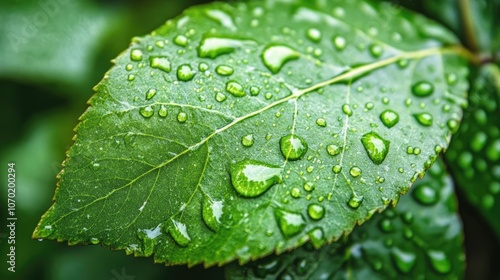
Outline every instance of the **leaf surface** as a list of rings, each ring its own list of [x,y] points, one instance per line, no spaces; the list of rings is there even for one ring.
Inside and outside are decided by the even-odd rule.
[[[384,3],[319,1],[256,1],[231,5],[218,3],[189,9],[179,18],[169,21],[146,37],[134,39],[130,47],[115,60],[116,65],[105,76],[76,130],[75,142],[69,151],[52,206],[43,217],[34,233],[35,238],[66,240],[71,244],[98,243],[139,256],[154,256],[156,262],[171,264],[221,264],[237,258],[242,262],[296,247],[306,242],[312,232],[321,231],[322,243],[335,240],[397,199],[434,161],[447,145],[460,120],[467,86],[465,62],[461,57],[462,50],[449,32],[424,18]],[[378,21],[382,13],[394,15],[383,22]],[[457,82],[449,85],[447,75],[452,75]]]

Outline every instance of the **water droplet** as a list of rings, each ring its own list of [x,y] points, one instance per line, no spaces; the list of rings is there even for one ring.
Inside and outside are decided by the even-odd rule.
[[[346,41],[344,37],[340,36],[335,36],[333,39],[333,43],[335,47],[337,50],[341,50],[345,49],[346,45]]]
[[[311,242],[315,248],[317,248],[321,247],[324,243],[324,233],[322,229],[320,228],[315,228],[309,232],[308,235],[310,239]]]
[[[451,119],[447,122],[448,129],[449,128],[452,133],[456,133],[457,129],[458,131],[459,124],[457,120]]]
[[[242,85],[234,81],[228,81],[226,85],[226,91],[230,93],[234,96],[237,97],[241,97],[245,96],[245,92],[243,89]]]
[[[416,114],[412,115],[414,116],[418,123],[424,126],[432,126],[433,120],[433,118],[431,114],[427,113],[418,113],[420,114]]]
[[[186,225],[173,219],[171,219],[171,224],[168,225],[168,231],[174,240],[177,244],[183,247],[187,246],[190,243],[191,239],[187,231],[187,229]]]
[[[253,86],[250,88],[250,92],[252,96],[256,96],[260,93],[260,89],[257,87]]]
[[[313,203],[308,206],[308,208],[307,212],[310,218],[314,220],[320,220],[324,217],[325,213],[325,208],[322,206],[318,204]]]
[[[433,188],[427,185],[419,185],[421,186],[417,186],[413,193],[414,198],[420,203],[424,205],[432,205],[438,202],[439,200],[439,193]]]
[[[295,267],[295,271],[297,275],[302,276],[306,275],[310,270],[311,268],[311,263],[305,258],[297,258],[294,263]]]
[[[224,93],[217,92],[215,96],[216,101],[221,102],[225,101],[227,99],[226,95],[222,94]]]
[[[368,102],[365,104],[365,108],[368,110],[370,110],[374,108],[374,103],[370,102]]]
[[[165,105],[161,105],[159,110],[158,112],[159,116],[164,118],[165,117],[169,114],[168,113],[167,109]]]
[[[186,64],[182,65],[180,65],[177,70],[177,76],[178,80],[183,81],[190,81],[194,77],[196,72],[192,69],[190,65]]]
[[[140,229],[136,232],[138,237],[142,242],[142,251],[144,255],[144,256],[148,257],[152,255],[154,251],[155,246],[157,242],[156,237],[157,237],[162,234],[161,233],[161,224],[155,228],[151,229],[143,229],[145,230]]]
[[[384,219],[380,221],[379,225],[382,231],[387,232],[392,232],[394,230],[394,226],[390,219]]]
[[[201,62],[203,63],[199,63],[198,69],[203,72],[208,70],[209,66],[208,64]]]
[[[227,28],[231,30],[236,30],[236,27],[231,16],[224,12],[220,10],[208,10],[207,12],[206,10],[206,15],[213,20],[214,20],[226,28]]]
[[[372,132],[367,133],[360,139],[369,157],[374,164],[380,165],[385,159],[389,151],[390,141],[384,139],[376,133],[372,131]]]
[[[240,40],[231,38],[215,37],[205,37],[201,42],[198,48],[198,53],[199,57],[204,58],[211,58],[213,59],[221,55],[226,54],[232,53],[236,49],[242,47],[247,44],[255,44],[255,41],[245,40]]]
[[[312,173],[314,169],[314,167],[312,166],[308,166],[306,169],[306,170],[308,173]]]
[[[216,67],[216,71],[219,75],[224,76],[229,76],[233,74],[234,73],[234,69],[232,67],[225,65],[220,65]]]
[[[168,58],[163,56],[153,56],[149,58],[150,63],[150,67],[154,68],[159,69],[168,73],[171,71],[171,66],[170,62]]]
[[[265,65],[272,73],[277,74],[287,62],[300,58],[300,54],[294,50],[286,46],[280,45],[274,45],[268,47],[263,51],[262,56],[262,60]]]
[[[350,198],[348,202],[347,201],[348,206],[354,209],[360,208],[359,207],[364,199],[364,197],[363,196],[359,196],[355,193],[352,193]]]
[[[42,227],[41,226],[37,227],[36,232],[36,236],[40,238],[46,238],[50,236],[54,231],[54,226],[50,225],[46,225]]]
[[[362,171],[359,167],[355,166],[350,169],[350,175],[355,178],[360,176],[362,172]]]
[[[187,120],[187,114],[184,112],[179,112],[177,116],[177,118],[178,122],[183,123],[185,123]]]
[[[292,161],[300,159],[308,150],[308,146],[304,139],[296,135],[288,134],[290,135],[285,136],[280,139],[280,148],[283,156],[288,160]]]
[[[339,165],[335,165],[334,167],[333,165],[332,171],[336,174],[340,173],[342,169],[343,168]]]
[[[405,252],[397,248],[393,248],[391,252],[391,255],[396,265],[396,266],[401,272],[406,273],[410,272],[411,270],[414,266],[416,262],[416,255],[413,253],[409,252]]]
[[[345,104],[342,106],[342,110],[346,115],[351,116],[352,116],[353,113],[351,108],[349,104]]]
[[[132,49],[130,53],[130,59],[134,61],[141,61],[143,57],[143,52],[139,49]]]
[[[148,107],[141,107],[140,110],[139,109],[141,115],[146,118],[151,118],[149,117],[153,116],[154,112],[153,108],[150,106],[146,106]]]
[[[458,80],[458,76],[454,73],[448,73],[446,76],[446,80],[449,85],[455,85]]]
[[[153,98],[157,92],[157,90],[155,89],[149,89],[146,93],[146,100],[149,100]]]
[[[427,256],[428,256],[432,266],[436,271],[437,272],[442,274],[446,274],[450,273],[452,269],[452,265],[451,263],[446,256],[444,252],[441,251],[431,250],[427,252]]]
[[[370,52],[374,58],[378,58],[383,54],[384,50],[382,46],[378,44],[372,44],[369,48]]]
[[[314,184],[310,183],[311,182],[308,182],[304,183],[303,187],[305,191],[310,192],[314,190],[315,188]],[[500,184],[499,186],[499,192],[500,190]]]
[[[184,47],[187,46],[188,40],[189,39],[185,36],[181,35],[177,35],[174,39],[173,41],[176,45]]]
[[[420,97],[424,97],[428,96],[432,94],[434,90],[434,86],[431,84],[427,82],[418,82],[412,86],[412,91],[414,95]]]
[[[315,42],[319,42],[321,39],[321,35],[322,37],[321,31],[315,28],[311,28],[307,30],[307,36],[311,41]]]
[[[481,131],[480,131],[475,134],[470,143],[472,150],[478,152],[482,150],[486,144],[487,140],[487,136],[485,132]]]
[[[409,64],[409,60],[407,59],[402,59],[398,61],[397,64],[400,68],[404,68],[408,66]]]
[[[243,136],[241,140],[242,145],[246,147],[251,147],[254,143],[254,138],[252,134],[248,134],[250,135]]]
[[[219,230],[221,222],[221,218],[223,213],[223,202],[221,201],[214,201],[207,197],[203,200],[203,204],[202,213],[203,219],[207,226],[212,230],[216,232]]]
[[[495,198],[490,194],[486,194],[482,197],[481,202],[481,204],[484,209],[490,209],[494,206],[495,202]]]
[[[500,158],[500,139],[498,139],[491,143],[486,150],[486,157],[490,160],[494,162],[498,161]]]
[[[285,238],[289,238],[294,236],[300,233],[306,226],[306,222],[304,218],[301,214],[287,211],[286,210],[276,209],[274,212],[277,222],[281,231]]]
[[[127,80],[129,81],[133,81],[135,79],[135,75],[133,74],[131,74],[127,76]]]
[[[500,182],[492,182],[489,187],[489,191],[493,194],[495,195],[496,194],[500,193]]]
[[[230,171],[232,184],[236,191],[241,195],[245,197],[256,197],[264,193],[272,186],[281,182],[281,176],[282,170],[279,166],[275,166],[253,160],[246,159],[244,160],[232,165]]]
[[[268,262],[262,263],[260,263],[254,267],[253,271],[255,275],[256,276],[262,278],[266,277],[267,275],[276,273],[279,269],[281,266],[279,259],[275,258]]]
[[[134,67],[133,64],[127,64],[125,68],[127,71],[131,71],[133,68]]]
[[[336,145],[332,144],[331,145],[327,145],[326,149],[329,155],[334,156],[335,156],[341,153],[341,148]]]
[[[326,125],[326,120],[323,118],[319,118],[316,120],[316,124],[321,127],[326,127],[327,123]]]
[[[295,198],[300,198],[301,194],[301,190],[300,189],[295,187],[295,189],[294,187],[291,191],[291,196]]]
[[[385,110],[385,111],[381,113],[380,118],[383,124],[388,128],[390,128],[397,124],[399,121],[399,116],[395,111],[389,110]]]

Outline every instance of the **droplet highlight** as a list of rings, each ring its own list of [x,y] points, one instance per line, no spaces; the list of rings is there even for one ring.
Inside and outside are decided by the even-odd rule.
[[[434,89],[434,86],[431,84],[427,82],[418,82],[412,86],[412,91],[415,96],[420,97],[425,97],[429,96],[433,93]]]
[[[306,226],[306,222],[304,218],[301,214],[287,211],[280,209],[276,209],[274,213],[279,227],[282,233],[285,238],[289,238],[294,236],[300,233]]]
[[[390,145],[390,141],[386,140],[374,131],[367,133],[362,136],[361,141],[367,154],[373,163],[378,165],[382,164],[388,154]]]
[[[384,125],[385,126],[388,128],[391,128],[396,125],[399,121],[399,114],[398,114],[394,111],[390,110],[386,110],[380,114],[380,119]]]
[[[288,160],[292,161],[300,159],[308,150],[308,145],[303,138],[296,135],[289,134],[285,136],[280,139],[280,149],[284,157]]]
[[[235,164],[231,165],[230,172],[232,185],[239,194],[245,197],[256,197],[264,193],[272,186],[281,182],[281,176],[282,170],[280,167],[253,160],[246,159]]]
[[[276,74],[282,69],[287,62],[298,59],[301,54],[292,49],[286,46],[280,45],[274,45],[266,48],[263,52],[261,57],[265,66],[273,73]]]

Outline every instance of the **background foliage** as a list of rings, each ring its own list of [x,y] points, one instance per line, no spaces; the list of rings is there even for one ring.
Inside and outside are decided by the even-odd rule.
[[[0,88],[5,99],[0,115],[2,130],[0,141],[0,157],[2,164],[16,162],[18,176],[17,201],[17,215],[19,219],[17,231],[17,264],[15,277],[3,267],[0,271],[0,279],[68,279],[125,279],[127,275],[136,279],[159,279],[181,274],[185,277],[201,275],[206,278],[221,278],[223,271],[217,268],[205,269],[199,266],[192,269],[154,265],[151,259],[139,259],[128,257],[122,252],[112,252],[99,246],[71,247],[53,242],[40,242],[31,239],[31,233],[42,214],[49,206],[64,153],[69,147],[78,116],[86,109],[85,103],[93,93],[92,89],[111,65],[109,61],[128,46],[131,37],[144,34],[160,25],[167,19],[177,15],[188,6],[209,1],[162,1],[158,0],[140,1],[93,1],[87,0],[69,1],[57,0],[27,1],[0,1]],[[500,277],[500,273],[493,260],[500,258],[500,243],[475,206],[465,199],[462,191],[458,189],[460,213],[464,223],[467,260],[467,274],[476,279],[494,279]],[[471,12],[478,21],[471,33],[460,22],[460,12],[451,0],[434,4],[430,1],[424,1],[422,6],[410,1],[402,3],[440,21],[455,31],[471,49],[497,50],[500,37],[495,29],[493,1],[469,1],[473,3],[486,3],[473,6]],[[5,264],[6,236],[3,228],[0,232],[1,263]],[[470,45],[470,34],[477,34],[476,44]],[[2,202],[0,211],[2,220],[7,209]],[[3,190],[0,194],[1,201],[7,201]],[[2,168],[3,175],[7,168]]]

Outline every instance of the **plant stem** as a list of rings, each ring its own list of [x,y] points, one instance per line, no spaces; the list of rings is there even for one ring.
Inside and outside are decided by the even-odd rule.
[[[477,41],[474,31],[473,18],[471,13],[470,0],[460,0],[458,1],[460,13],[462,18],[462,26],[464,29],[466,42],[465,42],[470,51],[474,52],[475,54],[478,50]]]

